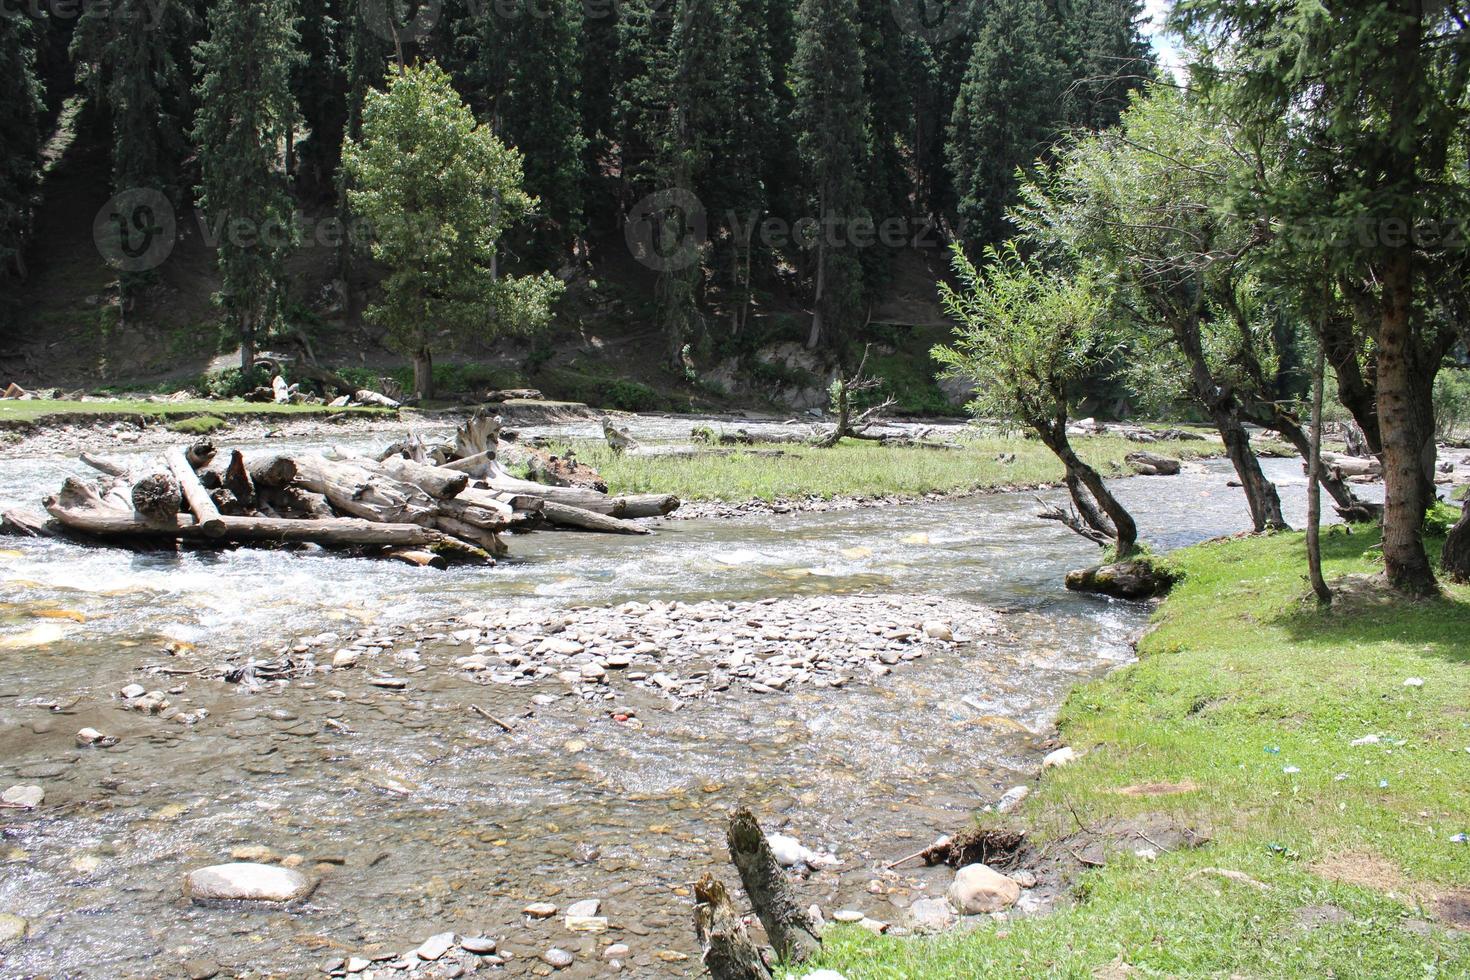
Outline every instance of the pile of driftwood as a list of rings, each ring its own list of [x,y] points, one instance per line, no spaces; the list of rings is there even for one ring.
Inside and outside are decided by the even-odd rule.
[[[459,428],[453,445],[429,446],[412,437],[374,458],[339,449],[329,454],[221,452],[207,442],[169,449],[160,460],[126,462],[83,454],[81,460],[103,475],[96,484],[68,477],[59,494],[44,501],[48,516],[14,511],[4,514],[0,527],[15,534],[80,537],[110,543],[188,542],[193,545],[306,542],[439,567],[452,560],[490,563],[506,553],[505,532],[563,528],[625,534],[651,533],[632,519],[667,515],[679,506],[678,498],[661,494],[615,497],[585,487],[544,485],[510,476],[498,461],[500,420],[478,414]]]

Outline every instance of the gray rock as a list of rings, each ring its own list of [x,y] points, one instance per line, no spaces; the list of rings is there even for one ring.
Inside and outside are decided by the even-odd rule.
[[[571,966],[575,961],[575,955],[561,948],[553,947],[541,954],[541,959],[549,965],[558,970]]]
[[[445,932],[431,936],[427,939],[415,950],[415,954],[423,961],[436,961],[446,954],[455,944],[455,934],[451,932]]]
[[[304,898],[312,892],[316,884],[314,880],[296,870],[272,865],[240,862],[210,866],[190,872],[184,880],[185,895],[197,903],[233,901],[282,904]]]
[[[27,935],[29,925],[27,920],[20,916],[8,913],[0,913],[0,947],[22,939]]]
[[[571,917],[596,916],[600,910],[600,899],[589,899],[573,903],[566,908],[566,916]]]
[[[459,945],[466,951],[478,955],[488,955],[496,952],[498,944],[494,938],[486,936],[476,936],[472,937],[464,937]]]
[[[606,960],[620,960],[625,958],[632,952],[628,945],[621,943],[609,945],[602,953],[602,958]]]
[[[942,899],[924,898],[913,902],[908,911],[914,925],[918,929],[937,932],[949,929],[957,920],[956,913],[948,901]]]
[[[971,915],[1001,911],[1015,904],[1021,893],[1020,884],[983,864],[972,864],[959,869],[947,893],[948,902],[962,914]]]
[[[40,806],[44,799],[44,791],[41,786],[29,785],[16,785],[7,789],[0,795],[0,799],[5,803],[20,807],[31,808]]]

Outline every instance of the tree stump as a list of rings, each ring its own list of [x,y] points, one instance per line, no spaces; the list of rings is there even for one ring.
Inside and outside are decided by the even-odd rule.
[[[694,893],[696,900],[694,911],[695,930],[702,949],[701,959],[713,980],[769,980],[771,973],[749,935],[723,884],[707,871],[695,885]]]
[[[131,498],[134,509],[150,524],[171,526],[176,522],[181,506],[181,497],[179,485],[169,473],[157,472],[143,477],[134,483],[131,490]]]

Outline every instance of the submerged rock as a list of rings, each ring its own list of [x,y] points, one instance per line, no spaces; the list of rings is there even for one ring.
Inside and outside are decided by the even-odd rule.
[[[240,862],[210,866],[192,871],[184,879],[184,893],[195,902],[235,901],[283,904],[306,897],[315,888],[315,882],[299,871],[272,865]]]
[[[9,913],[0,913],[0,946],[23,939],[27,935],[29,924],[25,918]]]
[[[983,914],[1002,911],[1015,904],[1020,897],[1021,889],[1017,882],[983,864],[972,864],[959,869],[947,893],[948,902],[959,912],[966,915]]]
[[[1065,579],[1066,588],[1073,591],[1089,592],[1127,599],[1139,599],[1160,596],[1168,592],[1175,580],[1174,574],[1151,562],[1140,560],[1097,565],[1068,572]]]
[[[44,791],[42,787],[34,785],[16,785],[8,788],[0,796],[4,803],[23,808],[34,808],[40,806],[44,799]]]

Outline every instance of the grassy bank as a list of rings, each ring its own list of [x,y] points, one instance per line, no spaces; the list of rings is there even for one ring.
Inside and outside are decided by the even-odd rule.
[[[0,426],[81,420],[117,416],[156,418],[162,420],[183,419],[206,415],[220,418],[282,416],[302,417],[335,415],[345,413],[368,414],[387,414],[389,410],[365,407],[331,408],[324,405],[282,405],[231,400],[190,400],[175,402],[155,402],[142,399],[121,399],[102,401],[37,400],[0,400]]]
[[[847,440],[829,450],[802,445],[756,446],[747,451],[685,459],[650,456],[614,456],[603,443],[577,444],[577,457],[599,470],[614,493],[669,492],[688,500],[774,500],[780,498],[895,495],[914,496],[930,492],[948,493],[1060,481],[1064,472],[1054,456],[1034,439],[978,438],[956,451],[881,446],[871,442]],[[1121,437],[1105,436],[1074,440],[1080,455],[1106,475],[1129,472],[1123,458],[1142,447]],[[1218,450],[1218,444],[1210,442],[1154,443],[1146,448],[1161,455],[1198,456]],[[776,450],[782,455],[761,455]]]
[[[849,978],[1214,976],[1470,977],[1470,933],[1450,934],[1443,922],[1470,917],[1470,845],[1454,838],[1470,831],[1470,588],[1454,587],[1443,601],[1387,604],[1366,593],[1323,614],[1307,603],[1300,534],[1201,545],[1176,556],[1187,577],[1165,604],[1136,664],[1073,692],[1061,717],[1062,738],[1085,756],[1069,767],[1050,771],[1017,818],[1038,843],[1117,820],[1171,817],[1214,838],[1202,848],[1163,853],[1152,863],[1128,851],[1081,877],[1072,905],[1046,918],[982,924],[968,936],[928,939],[879,939],[855,928],[837,929],[827,943],[826,963]],[[1374,534],[1361,532],[1324,540],[1329,576],[1373,571]],[[1126,795],[1120,789],[1150,785],[1162,795]],[[1239,871],[1252,881],[1227,878],[1205,868]],[[1350,744],[1372,734],[1377,744]]]

